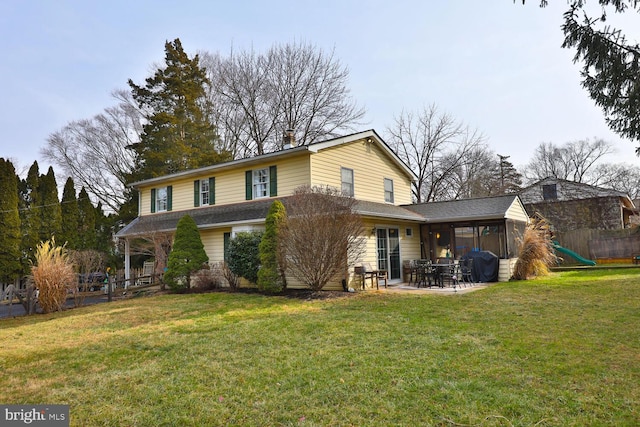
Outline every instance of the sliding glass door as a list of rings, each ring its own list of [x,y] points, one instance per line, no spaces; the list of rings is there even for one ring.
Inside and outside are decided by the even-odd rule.
[[[399,228],[379,228],[376,230],[377,242],[377,247],[378,269],[387,271],[389,275],[390,280],[401,279],[400,241],[399,238]]]

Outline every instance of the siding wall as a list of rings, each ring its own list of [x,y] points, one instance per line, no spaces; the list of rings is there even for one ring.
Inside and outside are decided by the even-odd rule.
[[[370,263],[374,268],[377,264],[377,258],[376,237],[370,232],[374,227],[399,228],[400,232],[400,250],[401,262],[408,260],[420,258],[420,248],[419,227],[415,224],[399,222],[385,222],[384,224],[370,220],[365,220],[363,239],[366,239],[366,251],[360,261]],[[209,263],[214,264],[224,260],[223,247],[223,237],[225,232],[232,232],[230,227],[211,230],[201,230],[201,237],[206,252],[209,258]],[[342,290],[342,277],[337,277],[326,285],[324,290]],[[288,286],[293,289],[298,289],[307,288],[305,285],[293,277],[287,277]],[[356,288],[361,285],[354,276],[353,268],[350,268],[348,282],[349,286]],[[413,237],[407,237],[406,235],[406,228],[413,228]]]
[[[385,152],[375,143],[366,143],[362,140],[350,143],[324,149],[316,153],[305,153],[297,157],[285,159],[269,159],[261,163],[250,165],[239,165],[237,168],[171,180],[161,183],[143,186],[139,189],[141,197],[140,216],[151,214],[151,189],[169,185],[173,186],[172,197],[172,211],[193,209],[193,180],[215,177],[215,199],[216,205],[245,202],[245,171],[277,165],[277,178],[278,196],[290,195],[299,185],[326,185],[341,188],[341,167],[354,169],[354,191],[356,199],[384,203],[384,178],[392,179],[394,190],[394,205],[411,204],[411,180],[400,168],[393,164]]]
[[[384,178],[392,179],[394,187],[394,205],[411,204],[411,185],[410,178],[399,168],[395,166],[381,148],[375,143],[367,143],[364,140],[325,149],[311,156],[311,179],[312,185],[328,185],[341,189],[341,167],[352,169],[354,173],[354,195],[355,199],[384,203]]]
[[[310,171],[308,155],[298,157],[276,161],[276,159],[253,165],[248,165],[234,169],[174,180],[169,180],[165,183],[147,186],[140,188],[141,200],[141,216],[150,214],[151,189],[169,185],[173,186],[173,196],[172,211],[193,209],[193,181],[200,179],[206,179],[210,177],[215,177],[215,197],[216,205],[245,202],[245,171],[265,168],[275,165],[277,166],[277,191],[279,197],[292,194],[295,188],[310,181]]]
[[[527,223],[529,222],[529,217],[523,204],[519,203],[516,198],[509,208],[506,213],[506,218]]]

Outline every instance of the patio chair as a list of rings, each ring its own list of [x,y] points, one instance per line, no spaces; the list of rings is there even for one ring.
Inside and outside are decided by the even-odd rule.
[[[375,280],[376,289],[379,289],[379,281],[384,279],[385,287],[386,289],[388,277],[386,270],[374,270],[370,263],[361,263],[361,266],[356,266],[354,270],[355,274],[361,277],[362,290],[366,289],[366,280],[371,279],[371,286],[372,288]]]
[[[446,282],[450,285],[455,288],[458,282],[458,279],[456,273],[456,267],[453,258],[438,258],[436,263],[438,271],[437,273],[437,277],[440,287],[444,287]]]
[[[473,262],[473,258],[467,258],[465,259],[461,259],[459,263],[459,278],[463,284],[473,284],[472,270]]]

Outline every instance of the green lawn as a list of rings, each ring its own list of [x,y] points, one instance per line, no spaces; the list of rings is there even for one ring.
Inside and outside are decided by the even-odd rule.
[[[259,295],[219,293],[146,297],[55,313],[0,321],[0,404],[69,404],[72,426],[214,426],[218,425],[303,426],[411,426],[426,425],[457,426],[623,426],[640,425],[640,270],[601,270],[557,273],[543,280],[503,283],[466,295],[396,294],[370,291],[337,299],[309,301]]]

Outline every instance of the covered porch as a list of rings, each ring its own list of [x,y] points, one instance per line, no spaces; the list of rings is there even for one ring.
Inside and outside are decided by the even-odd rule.
[[[443,259],[451,259],[458,262],[470,258],[478,258],[482,255],[493,254],[497,259],[497,276],[499,281],[508,281],[519,254],[519,239],[523,234],[529,218],[522,202],[518,195],[504,195],[494,197],[425,203],[408,206],[408,208],[424,216],[426,221],[420,226],[420,253],[421,259],[435,263]]]

